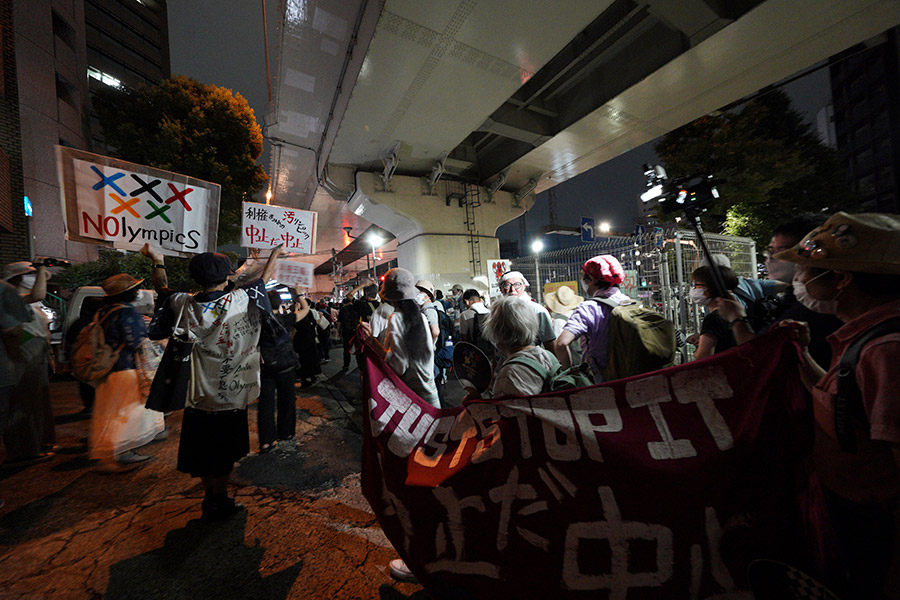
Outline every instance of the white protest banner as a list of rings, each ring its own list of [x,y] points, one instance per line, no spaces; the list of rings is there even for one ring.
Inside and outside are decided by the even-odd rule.
[[[249,248],[269,249],[283,243],[285,251],[303,254],[314,254],[315,250],[317,213],[286,207],[247,202],[243,202],[242,215],[242,233],[241,246]]]
[[[310,289],[313,285],[313,277],[314,265],[307,263],[288,260],[279,260],[276,264],[274,277],[278,282],[290,287],[298,286]]]
[[[138,250],[147,242],[167,255],[185,256],[216,250],[220,192],[219,185],[183,175],[56,145],[57,169],[68,240],[111,246],[118,249]]]
[[[489,287],[489,294],[492,298],[500,295],[499,284],[499,280],[502,275],[511,269],[511,260],[491,259],[486,262],[486,270]]]

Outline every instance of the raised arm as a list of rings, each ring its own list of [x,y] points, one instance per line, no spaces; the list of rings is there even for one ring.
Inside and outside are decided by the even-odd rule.
[[[347,297],[351,298],[357,293],[369,285],[374,285],[375,281],[371,278],[367,278],[349,292],[347,293]]]
[[[26,304],[43,301],[46,297],[47,289],[47,282],[50,277],[50,273],[44,265],[39,265],[37,269],[34,286],[28,295],[23,296],[23,299]]]
[[[158,294],[163,290],[168,287],[166,268],[164,262],[164,257],[159,251],[155,250],[146,242],[139,252],[151,260],[153,265],[151,273],[151,279],[155,290]]]
[[[274,272],[278,258],[284,253],[284,244],[281,244],[272,250],[270,254],[260,277],[264,282],[268,282],[271,278]]]

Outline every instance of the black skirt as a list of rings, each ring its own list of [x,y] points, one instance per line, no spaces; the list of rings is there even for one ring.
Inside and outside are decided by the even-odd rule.
[[[224,477],[231,472],[235,463],[249,453],[248,409],[239,409],[223,411],[206,411],[185,407],[178,453],[177,470],[189,474],[193,477]]]

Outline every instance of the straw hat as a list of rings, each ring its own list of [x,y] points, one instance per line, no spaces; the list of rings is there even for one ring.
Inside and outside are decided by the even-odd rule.
[[[144,279],[136,279],[125,273],[121,273],[105,279],[101,286],[107,296],[114,296],[123,293],[140,285]]]
[[[867,213],[851,215],[843,212],[837,212],[822,225],[805,236],[801,242],[792,248],[776,254],[773,258],[816,268],[875,274],[900,274],[900,218],[894,215]]]
[[[556,291],[545,294],[545,303],[547,307],[551,312],[563,314],[569,314],[580,304],[584,301],[584,297],[576,294],[569,286],[564,285],[559,287]]]

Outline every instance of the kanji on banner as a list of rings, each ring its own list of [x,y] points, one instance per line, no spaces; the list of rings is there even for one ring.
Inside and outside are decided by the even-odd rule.
[[[511,261],[503,259],[491,259],[486,262],[486,271],[489,287],[489,295],[492,299],[500,294],[499,287],[499,280],[502,275],[511,269]]]
[[[68,240],[96,244],[110,245],[114,248],[136,250],[148,242],[165,254],[183,256],[215,250],[219,208],[220,186],[183,175],[85,152],[68,147],[56,146],[58,175],[66,218],[66,236]]]
[[[473,402],[453,409],[438,410],[423,402],[367,348],[364,390],[368,403],[363,453],[362,489],[389,540],[434,598],[607,598],[614,600],[653,598],[706,598],[744,588],[748,561],[765,557],[809,567],[799,496],[809,501],[812,492],[802,488],[799,465],[810,444],[795,350],[785,332],[776,332],[712,358],[598,386],[537,396]]]
[[[312,264],[287,260],[279,260],[276,264],[274,277],[278,282],[290,287],[298,286],[310,289],[313,285],[313,275],[314,267]]]
[[[314,254],[316,245],[316,224],[317,216],[315,212],[286,207],[254,203],[244,202],[242,210],[242,247],[268,249],[283,243],[286,251],[301,254]]]

